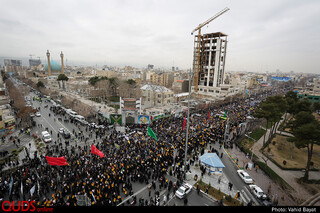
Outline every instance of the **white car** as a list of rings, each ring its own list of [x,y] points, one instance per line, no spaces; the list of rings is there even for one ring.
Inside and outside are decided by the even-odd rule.
[[[260,187],[256,185],[249,185],[249,187],[254,196],[255,196],[259,199],[264,200],[268,197],[266,195]]]
[[[104,125],[98,125],[100,126],[96,126],[101,129],[105,129]]]
[[[59,128],[58,132],[61,134],[64,134],[64,128]]]
[[[42,116],[41,115],[40,112],[36,112],[35,116],[36,115],[38,117]]]
[[[181,199],[185,197],[188,193],[190,193],[192,189],[192,185],[191,185],[187,183],[183,183],[175,193],[176,196]]]
[[[47,142],[51,142],[52,141],[51,136],[47,131],[43,131],[42,133],[42,137],[43,141],[47,143]]]
[[[244,182],[248,184],[252,184],[253,183],[253,179],[250,177],[248,173],[243,170],[237,170],[237,172],[240,177]]]

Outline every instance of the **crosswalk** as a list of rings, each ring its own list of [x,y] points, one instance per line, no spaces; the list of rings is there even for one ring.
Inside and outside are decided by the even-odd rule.
[[[256,205],[260,205],[259,203],[253,196],[249,191],[247,188],[243,188],[241,191],[241,195],[240,200],[241,198],[245,205],[247,205],[251,200],[252,202],[252,203]]]
[[[32,139],[32,137],[24,133],[20,133],[22,134],[18,134],[17,139],[21,140],[20,141],[20,144],[19,144],[16,139],[16,144],[20,147],[24,145],[25,144],[29,143]],[[14,146],[14,145],[13,141],[9,140],[8,140],[3,144],[2,145],[2,150],[6,150],[10,152],[12,149],[16,149],[18,147]]]

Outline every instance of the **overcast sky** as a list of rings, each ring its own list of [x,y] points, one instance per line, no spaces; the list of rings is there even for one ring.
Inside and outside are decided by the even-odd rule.
[[[153,64],[157,67],[169,67],[174,66],[185,69],[192,68],[193,43],[194,37],[190,34],[194,28],[214,15],[224,8],[229,7],[229,11],[202,28],[202,33],[222,32],[228,35],[228,43],[226,61],[226,71],[236,71],[241,70],[262,72],[267,70],[272,72],[278,69],[283,72],[291,71],[320,73],[320,0],[185,0],[53,0],[1,0],[0,13],[0,56],[11,57],[28,57],[32,54],[44,61],[47,49],[51,52],[51,59],[59,61],[59,51],[63,51],[68,64],[115,65],[121,66],[128,65],[136,67],[145,67],[149,64]]]

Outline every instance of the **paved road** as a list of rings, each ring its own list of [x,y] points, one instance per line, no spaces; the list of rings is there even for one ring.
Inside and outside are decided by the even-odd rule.
[[[225,167],[223,171],[226,176],[233,185],[234,189],[240,191],[240,195],[245,203],[249,203],[250,200],[254,202],[256,205],[260,205],[259,201],[250,193],[249,189],[248,184],[244,183],[237,173],[238,168],[239,169],[236,165],[224,150],[220,149],[218,143],[212,145],[215,149],[219,151],[220,153],[223,152],[223,156],[224,157],[220,158],[223,163]]]
[[[50,111],[50,106],[53,105],[49,102],[44,102],[40,103],[38,100],[33,101],[32,98],[36,94],[31,93],[27,96],[31,97],[33,107],[40,107],[41,117],[33,117],[37,124],[42,124],[42,128],[37,126],[33,128],[32,133],[41,136],[41,132],[48,128],[49,132],[51,133],[53,141],[57,141],[59,136],[57,136],[59,128],[64,128],[70,132],[71,138],[75,138],[73,132],[74,128],[78,132],[78,127],[71,123],[65,123],[64,121],[60,121],[53,116],[53,112]],[[222,161],[226,167],[224,170],[225,174],[228,178],[233,184],[235,188],[241,191],[243,195],[246,195],[247,199],[252,199],[254,202],[255,200],[249,192],[245,183],[238,176],[236,172],[236,167],[229,157],[225,152]],[[211,199],[206,195],[203,194],[199,196],[193,189],[188,196],[188,205],[197,206],[216,206],[217,202]],[[138,182],[134,182],[132,187],[137,199],[142,198],[146,200],[149,199],[149,193],[146,184],[141,184]],[[178,198],[175,197],[171,191],[171,195],[167,198],[168,202],[167,205],[176,205],[180,206],[184,205],[184,202]],[[167,190],[156,188],[160,193],[160,202],[163,206],[163,195],[167,195]],[[86,142],[76,141],[71,140],[70,143],[71,146],[78,145],[83,146]],[[87,144],[90,145],[96,137],[94,131]],[[86,137],[89,137],[89,133],[84,130],[86,128],[80,127]],[[168,180],[176,181],[174,177],[167,175]],[[54,145],[54,142],[50,142],[52,143],[47,143],[48,147]],[[217,143],[215,148],[220,151]],[[151,195],[154,199],[154,189]],[[45,105],[48,105],[48,108],[44,108]],[[126,201],[123,205],[128,205]],[[66,140],[62,139],[62,143]],[[27,141],[23,144],[26,145]],[[50,112],[51,116],[48,116]],[[157,188],[159,185],[157,182]]]

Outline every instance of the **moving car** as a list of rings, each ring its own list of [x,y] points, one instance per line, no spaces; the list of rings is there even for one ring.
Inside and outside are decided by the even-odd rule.
[[[240,177],[244,182],[248,184],[252,184],[253,183],[253,179],[250,177],[248,173],[243,170],[237,170],[237,172]]]
[[[187,183],[183,183],[175,193],[175,194],[177,197],[182,199],[182,198],[186,197],[187,194],[191,192],[192,188],[192,185],[191,185]]]
[[[64,130],[63,136],[65,139],[69,139],[71,136],[69,132],[65,131]]]
[[[58,132],[61,134],[65,133],[64,132],[64,128],[59,128]]]
[[[40,112],[36,112],[35,116],[36,115],[38,117],[42,116],[41,115]]]
[[[254,196],[255,196],[259,199],[264,200],[267,198],[266,193],[265,195],[263,191],[259,186],[255,185],[249,185],[249,187]]]
[[[63,128],[59,128],[58,132],[66,139],[68,139],[72,136],[70,134],[67,130]]]
[[[42,134],[42,138],[45,143],[50,142],[52,141],[51,136],[47,131],[43,131]]]

